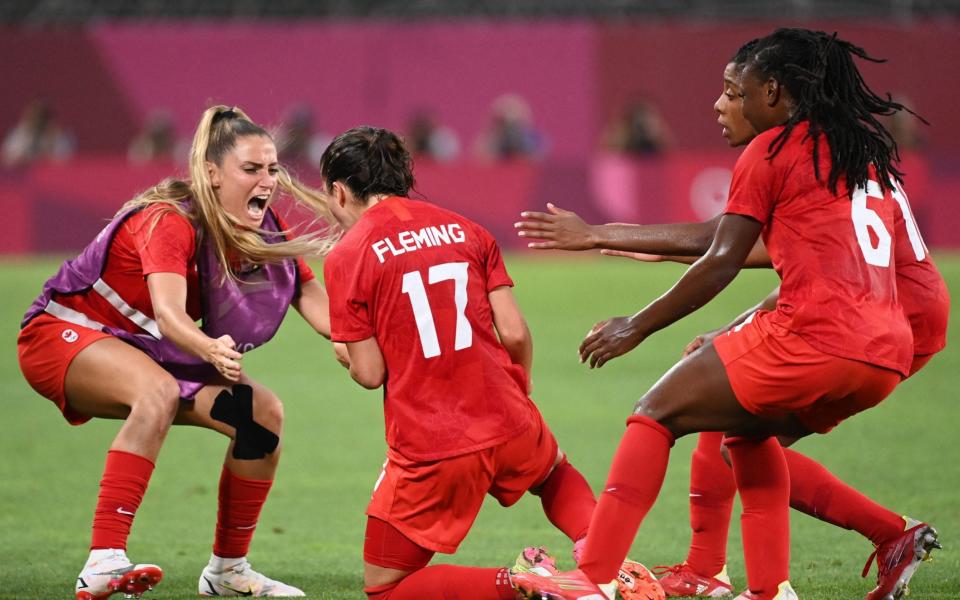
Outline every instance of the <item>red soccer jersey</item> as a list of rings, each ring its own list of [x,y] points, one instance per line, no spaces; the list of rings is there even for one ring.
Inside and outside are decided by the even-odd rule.
[[[387,374],[384,395],[384,411],[387,443],[392,449],[413,460],[438,460],[492,446],[517,436],[528,427],[531,402],[525,392],[526,373],[512,361],[494,331],[488,293],[498,287],[514,285],[506,272],[497,243],[487,231],[460,215],[428,203],[393,196],[369,208],[328,255],[324,265],[324,276],[330,301],[332,340],[342,342],[357,342],[374,336],[384,356]]]
[[[897,300],[896,273],[891,255],[896,205],[889,190],[883,193],[875,182],[849,197],[842,177],[835,195],[826,184],[831,162],[826,140],[821,135],[819,153],[819,181],[815,174],[807,122],[798,124],[778,154],[769,160],[769,144],[783,129],[778,127],[756,136],[737,161],[725,212],[749,216],[764,224],[762,235],[773,264],[783,283],[773,321],[794,332],[822,352],[895,370],[907,376],[914,352],[910,327]]]
[[[945,282],[933,262],[921,237],[902,186],[896,185],[897,189],[893,196],[898,205],[894,231],[894,252],[899,300],[913,332],[914,354],[918,356],[933,354],[943,349],[946,343],[946,334],[950,305],[949,295]]]
[[[119,229],[110,245],[107,260],[101,279],[133,312],[125,310],[134,320],[123,314],[104,295],[93,289],[78,294],[66,295],[54,294],[54,300],[60,304],[85,315],[94,321],[133,333],[142,333],[141,327],[135,323],[151,323],[155,317],[146,281],[147,274],[163,272],[179,274],[187,278],[187,312],[195,321],[201,317],[200,290],[195,257],[196,233],[190,221],[175,212],[166,212],[153,224],[158,206],[147,208],[129,217]],[[316,277],[303,260],[298,258],[300,282],[304,283]]]

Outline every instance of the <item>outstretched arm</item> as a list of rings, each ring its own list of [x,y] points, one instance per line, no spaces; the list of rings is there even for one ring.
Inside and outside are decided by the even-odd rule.
[[[748,217],[728,213],[722,217],[712,244],[704,256],[693,264],[670,290],[633,316],[614,318],[597,324],[580,345],[580,360],[590,363],[591,368],[600,367],[608,361],[631,350],[653,333],[669,325],[704,305],[726,287],[735,277],[760,234],[762,223]]]
[[[690,265],[697,261],[701,256],[683,256],[655,254],[617,250],[602,249],[601,254],[608,256],[615,256],[629,258],[642,262],[672,262]],[[772,262],[762,240],[758,238],[743,265],[744,268],[772,268]]]
[[[530,240],[528,247],[538,249],[584,250],[599,248],[630,251],[664,255],[700,256],[710,247],[720,216],[701,223],[682,223],[651,225],[638,225],[615,223],[600,225],[588,225],[574,212],[561,209],[548,203],[548,212],[526,211],[521,213],[522,221],[515,223],[519,236]]]

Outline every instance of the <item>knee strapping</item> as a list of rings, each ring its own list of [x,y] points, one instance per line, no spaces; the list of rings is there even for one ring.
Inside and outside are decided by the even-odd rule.
[[[236,431],[232,456],[239,460],[255,460],[264,458],[268,454],[274,452],[279,444],[279,436],[255,421],[253,417],[253,391],[251,386],[243,384],[237,384],[232,387],[232,392],[224,390],[216,397],[210,413],[212,418],[233,427]]]

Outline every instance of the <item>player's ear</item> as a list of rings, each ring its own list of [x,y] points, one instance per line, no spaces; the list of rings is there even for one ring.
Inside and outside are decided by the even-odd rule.
[[[338,181],[335,181],[330,185],[331,195],[339,208],[344,208],[349,200],[348,190],[345,185]]]
[[[222,183],[222,178],[221,169],[214,163],[207,160],[205,164],[212,187],[219,188]]]
[[[764,99],[767,105],[771,107],[775,106],[781,100],[782,90],[781,86],[778,80],[772,77],[771,76],[763,86]]]

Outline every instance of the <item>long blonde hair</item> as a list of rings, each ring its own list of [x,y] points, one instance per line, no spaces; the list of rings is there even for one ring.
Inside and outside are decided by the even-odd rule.
[[[202,233],[210,238],[225,276],[235,280],[236,276],[231,265],[238,259],[251,264],[262,264],[305,255],[322,256],[330,250],[336,237],[332,229],[298,236],[285,241],[268,244],[263,237],[264,231],[245,228],[223,208],[212,185],[207,168],[207,162],[222,166],[223,157],[233,149],[240,138],[253,135],[271,138],[270,134],[254,122],[240,108],[218,105],[209,108],[204,112],[195,132],[189,159],[190,180],[168,178],[124,204],[121,211],[153,205],[165,205],[156,214],[151,225],[150,234],[162,215],[172,210],[200,226]],[[279,186],[296,200],[330,222],[328,211],[322,192],[315,190],[293,178],[283,167],[279,167],[278,178]],[[193,198],[194,208],[191,213],[184,212],[181,202]]]

